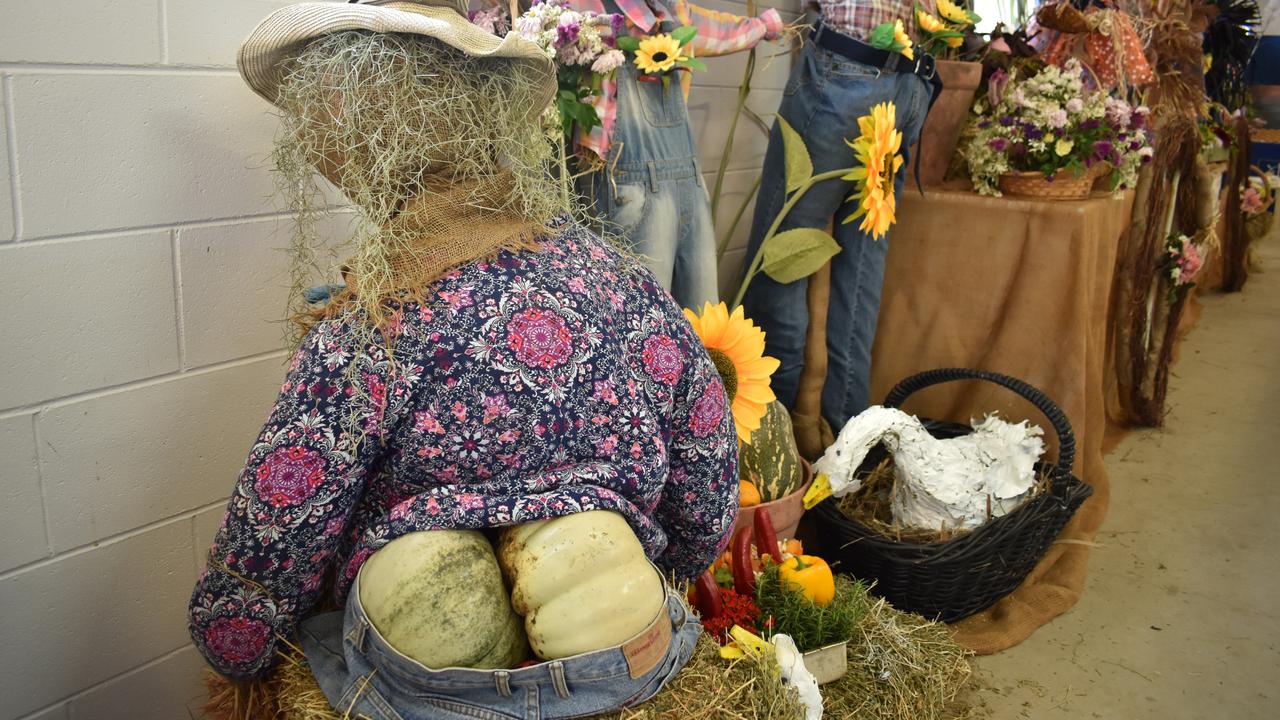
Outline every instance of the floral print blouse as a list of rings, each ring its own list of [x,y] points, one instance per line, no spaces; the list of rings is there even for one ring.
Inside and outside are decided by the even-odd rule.
[[[402,534],[429,529],[498,527],[600,508],[623,513],[653,561],[679,578],[692,578],[712,562],[732,531],[737,509],[737,441],[724,388],[709,358],[676,304],[650,273],[580,226],[565,225],[536,252],[502,253],[494,260],[463,265],[434,283],[424,303],[405,305],[395,323],[395,363],[377,346],[356,354],[334,320],[314,327],[294,357],[276,403],[241,473],[190,605],[190,630],[197,646],[216,670],[238,678],[260,675],[272,666],[279,638],[288,638],[329,586],[340,606],[364,560]],[[364,424],[364,433],[343,431]]]

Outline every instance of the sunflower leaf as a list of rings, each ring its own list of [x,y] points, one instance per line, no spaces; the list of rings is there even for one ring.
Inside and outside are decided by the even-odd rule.
[[[785,162],[785,168],[786,190],[788,194],[794,192],[810,180],[813,174],[813,167],[809,152],[802,138],[782,117],[778,116],[777,120],[783,139]]]
[[[895,24],[892,22],[886,22],[873,28],[868,36],[867,43],[879,49],[888,50],[893,49],[895,33]]]
[[[628,35],[624,35],[616,39],[616,45],[618,49],[628,52],[635,52],[639,50],[640,42],[638,38]]]
[[[812,275],[841,250],[838,244],[827,232],[814,228],[796,228],[770,237],[762,247],[763,258],[761,268],[768,276],[777,282],[786,284]]]
[[[691,58],[684,58],[677,62],[678,65],[697,71],[707,71],[707,66],[700,59],[689,57]]]
[[[672,37],[679,42],[681,46],[687,45],[697,35],[698,31],[697,27],[690,25],[685,25],[675,29],[670,33]]]

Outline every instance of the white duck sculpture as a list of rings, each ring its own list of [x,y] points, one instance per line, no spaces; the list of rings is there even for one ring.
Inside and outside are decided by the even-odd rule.
[[[991,414],[975,425],[972,434],[948,439],[933,438],[917,418],[895,408],[873,406],[846,423],[835,442],[814,465],[818,478],[805,501],[809,507],[827,495],[842,496],[860,489],[861,481],[854,475],[872,447],[882,442],[893,457],[896,481],[892,498],[892,515],[898,527],[936,530],[951,529],[973,529],[1018,507],[1037,481],[1034,466],[1044,452],[1043,429],[1024,421],[1013,425]]]

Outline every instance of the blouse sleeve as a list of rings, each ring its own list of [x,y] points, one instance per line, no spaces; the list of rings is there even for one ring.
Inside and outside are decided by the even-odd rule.
[[[390,410],[405,390],[393,382],[390,362],[381,348],[371,346],[366,352],[352,353],[336,320],[316,325],[295,355],[275,405],[253,447],[228,503],[227,511],[191,599],[188,622],[195,645],[217,671],[240,679],[261,674],[273,665],[279,637],[291,637],[296,621],[305,617],[317,600],[336,550],[380,454],[382,435],[395,420]]]
[[[664,570],[674,573],[677,579],[691,579],[707,569],[727,544],[734,527],[738,506],[738,449],[736,433],[723,383],[711,362],[694,336],[688,380],[676,404],[670,451],[670,476],[655,514],[668,537],[668,546],[656,562]]]

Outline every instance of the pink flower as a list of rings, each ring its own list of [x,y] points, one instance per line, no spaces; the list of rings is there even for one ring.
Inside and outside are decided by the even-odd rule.
[[[298,446],[291,446],[274,450],[256,470],[255,491],[262,500],[277,508],[297,505],[308,499],[323,482],[325,463],[319,452]]]
[[[1188,284],[1192,282],[1203,263],[1202,259],[1195,244],[1188,239],[1183,244],[1182,250],[1178,262],[1180,270],[1179,284]]]
[[[625,62],[625,57],[623,53],[616,49],[611,49],[598,57],[594,62],[591,68],[593,72],[600,74],[607,74],[613,71]]]
[[[1250,186],[1242,193],[1241,200],[1241,208],[1244,213],[1251,215],[1255,215],[1262,211],[1263,207],[1263,201],[1260,193],[1257,188]]]
[[[701,397],[695,402],[691,412],[690,427],[695,437],[702,438],[709,436],[719,427],[724,418],[726,401],[725,392],[722,384],[717,377],[716,380],[708,383]]]
[[[679,381],[683,368],[683,359],[674,340],[667,335],[652,335],[645,339],[642,355],[642,359],[647,373],[656,380],[667,385],[674,385]]]
[[[519,361],[534,368],[548,369],[565,364],[572,354],[572,337],[563,318],[551,311],[540,308],[530,308],[519,313],[509,322],[507,342]]]
[[[209,650],[229,664],[240,665],[254,661],[261,655],[271,635],[271,628],[263,621],[242,617],[221,617],[212,621],[204,633],[205,643]]]
[[[996,69],[988,79],[988,98],[992,106],[999,105],[1004,96],[1004,93],[1010,81],[1010,75],[1001,69]]]

